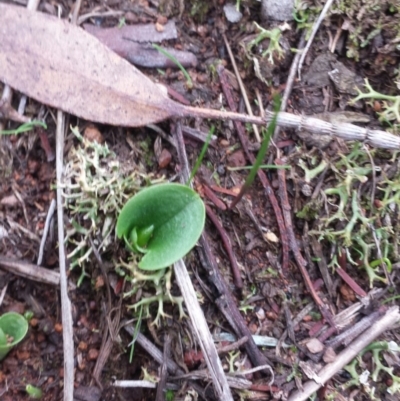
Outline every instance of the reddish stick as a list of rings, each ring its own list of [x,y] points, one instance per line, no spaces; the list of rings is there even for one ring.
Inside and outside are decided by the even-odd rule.
[[[207,204],[206,209],[207,215],[213,223],[218,231],[220,235],[225,249],[228,255],[231,265],[232,273],[234,282],[237,288],[243,288],[243,282],[241,277],[239,268],[235,257],[233,253],[231,244],[230,239],[225,230],[221,224],[218,218],[212,210]]]
[[[279,185],[279,194],[281,201],[284,219],[289,239],[290,247],[293,253],[308,290],[310,294],[319,308],[326,321],[334,327],[336,327],[331,313],[327,307],[323,302],[313,287],[312,283],[306,268],[307,263],[300,251],[293,229],[291,215],[291,208],[288,199],[286,185],[285,169],[279,169],[277,170]],[[276,158],[275,163],[279,166],[285,163],[281,160]]]
[[[214,203],[216,207],[217,207],[222,210],[226,210],[227,209],[225,203],[218,198],[214,193],[208,186],[207,184],[203,184],[202,188],[203,186],[204,195]]]

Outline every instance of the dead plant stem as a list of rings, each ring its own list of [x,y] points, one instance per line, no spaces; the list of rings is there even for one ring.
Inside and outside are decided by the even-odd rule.
[[[229,237],[216,215],[210,207],[206,204],[206,212],[208,217],[212,221],[218,232],[221,237],[225,250],[227,253],[230,261],[233,278],[234,283],[238,289],[243,289],[243,282],[238,264],[235,256],[233,252],[232,245]]]
[[[319,371],[318,374],[320,384],[312,380],[305,383],[302,390],[297,390],[289,396],[288,401],[305,401],[340,370],[354,359],[359,353],[379,336],[394,325],[400,318],[399,310],[398,306],[394,306],[387,310],[387,311],[382,318],[375,322],[369,329],[364,332],[345,349],[339,354],[333,362],[328,364]]]
[[[300,80],[301,78],[301,69],[306,56],[310,48],[316,34],[322,22],[326,15],[334,0],[327,0],[317,20],[314,24],[310,36],[304,49],[302,52],[298,67],[298,73]]]
[[[60,282],[61,304],[62,315],[63,337],[64,365],[64,387],[63,401],[73,401],[74,385],[74,354],[73,331],[71,304],[68,293],[68,284],[66,258],[64,243],[65,243],[64,228],[63,200],[62,193],[63,157],[64,145],[65,117],[63,112],[58,109],[57,114],[56,143],[56,166],[57,188],[57,213],[58,235],[59,260],[60,272]]]
[[[222,34],[223,37],[233,68],[244,100],[248,114],[253,117],[253,112],[248,98],[247,93],[240,75],[237,67],[236,62],[234,57],[230,46],[225,34]],[[261,138],[256,124],[253,124],[253,128],[256,139],[259,144],[261,142]]]

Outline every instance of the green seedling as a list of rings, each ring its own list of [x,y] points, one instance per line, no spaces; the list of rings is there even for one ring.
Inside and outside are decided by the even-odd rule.
[[[257,155],[255,162],[250,171],[240,192],[229,207],[233,209],[243,196],[244,194],[252,184],[263,161],[266,153],[269,147],[270,140],[275,130],[277,119],[278,113],[280,109],[280,99],[277,95],[274,100],[274,109],[275,113],[271,121],[268,126],[267,130],[262,130],[264,137]]]
[[[41,399],[43,395],[43,391],[41,389],[30,384],[28,384],[25,389],[30,398],[37,399]]]
[[[135,346],[136,341],[138,336],[139,335],[142,321],[142,317],[143,307],[140,307],[136,324],[135,326],[133,335],[131,343],[129,344],[131,348],[130,353],[129,359],[129,363],[132,363]]]
[[[192,89],[193,87],[193,83],[191,78],[188,72],[187,71],[177,59],[171,54],[167,51],[161,47],[155,44],[151,45],[158,51],[177,65],[177,66],[181,71],[185,77],[186,79],[186,84],[188,89]]]
[[[202,233],[205,222],[205,205],[197,193],[188,187],[183,185],[169,183],[152,186],[142,190],[128,201],[121,211],[117,221],[116,229],[118,237],[123,239],[131,250],[145,253],[138,265],[142,270],[159,270],[169,266],[187,254],[194,246]]]
[[[175,395],[174,391],[170,390],[167,389],[165,393],[165,401],[174,401]]]
[[[0,318],[0,361],[5,358],[5,357],[12,348],[23,340],[27,333],[28,329],[28,323],[26,319],[21,315],[17,313],[13,312],[3,314]]]
[[[23,133],[31,130],[35,127],[41,127],[45,129],[47,129],[47,125],[44,123],[40,121],[30,121],[32,122],[25,123],[18,127],[18,128],[11,130],[0,130],[0,135],[13,135]]]

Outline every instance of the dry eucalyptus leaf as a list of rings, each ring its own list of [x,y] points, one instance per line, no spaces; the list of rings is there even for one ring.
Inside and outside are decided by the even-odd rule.
[[[102,44],[95,38],[80,28],[46,14],[30,11],[24,8],[0,3],[0,80],[40,102],[91,121],[120,126],[141,126],[167,119],[171,117],[200,117],[214,119],[229,119],[255,124],[263,125],[274,117],[274,113],[268,112],[265,118],[217,110],[189,107],[172,101],[153,82],[134,67]],[[335,135],[346,140],[356,140],[368,143],[372,146],[398,150],[400,146],[400,141],[398,137],[384,131],[370,130],[349,124],[331,124],[312,117],[297,116],[280,111],[278,118],[278,125],[290,128],[302,128],[316,134]]]
[[[80,28],[46,14],[29,11],[22,7],[0,4],[0,80],[16,89],[41,102],[86,119],[114,125],[133,126],[140,126],[159,121],[175,115],[179,114],[180,105],[173,102],[161,92],[157,85],[126,61],[115,54],[91,35]]]

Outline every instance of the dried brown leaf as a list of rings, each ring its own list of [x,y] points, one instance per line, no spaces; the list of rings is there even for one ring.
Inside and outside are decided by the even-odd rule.
[[[126,61],[115,54],[87,32],[64,21],[42,13],[28,11],[24,8],[0,3],[0,79],[14,88],[41,102],[86,119],[114,125],[133,126],[140,126],[159,121],[180,113],[180,105],[173,102],[148,78]]]

